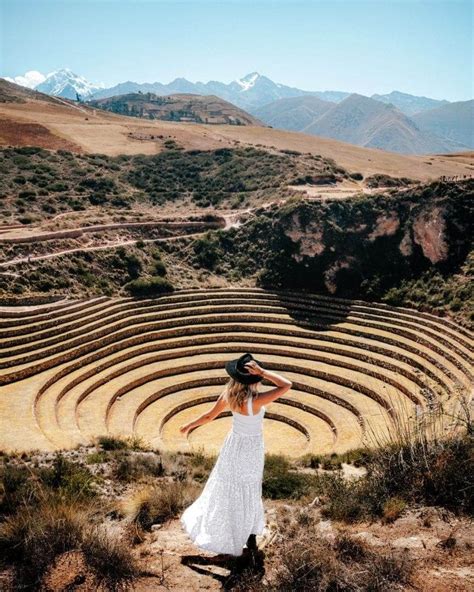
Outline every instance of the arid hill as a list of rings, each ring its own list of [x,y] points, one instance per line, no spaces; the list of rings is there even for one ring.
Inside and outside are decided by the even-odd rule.
[[[282,99],[273,102],[263,106],[254,112],[260,119],[273,127],[294,131],[302,131],[329,110],[336,104],[313,96],[303,96]]]
[[[419,129],[413,121],[391,104],[385,104],[370,98],[354,93],[339,103],[335,105],[302,131],[312,134],[346,141],[362,146],[382,149],[405,154],[422,154],[458,151],[468,148],[458,141],[438,136],[431,132]]]
[[[205,96],[190,94],[177,94],[166,96],[161,96],[151,93],[145,93],[138,92],[90,101],[87,103],[93,107],[96,107],[122,115],[147,118],[151,120],[160,120],[176,122],[187,122],[213,124],[244,125],[264,125],[257,119],[243,110],[226,101],[215,96]]]
[[[173,140],[186,149],[213,149],[238,145],[257,146],[262,148],[297,151],[334,159],[338,164],[351,172],[361,172],[364,176],[380,173],[399,177],[403,176],[421,180],[435,179],[442,175],[457,176],[472,173],[472,154],[460,158],[443,156],[405,156],[379,150],[363,148],[334,140],[256,126],[243,126],[188,124],[160,121],[152,121],[118,115],[38,93],[32,93],[31,98],[25,98],[25,88],[0,79],[0,92],[11,99],[19,97],[18,102],[0,103],[0,145],[27,146],[34,145],[50,149],[62,148],[78,152],[111,154],[155,154],[163,150],[165,141]]]
[[[431,132],[462,143],[474,149],[474,100],[446,104],[433,109],[415,114],[412,118],[421,129],[425,129]]]

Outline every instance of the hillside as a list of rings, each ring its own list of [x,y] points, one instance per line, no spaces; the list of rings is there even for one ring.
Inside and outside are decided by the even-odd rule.
[[[0,192],[3,208],[0,217],[2,223],[14,224],[19,222],[28,225],[59,213],[82,211],[92,207],[120,209],[162,208],[169,203],[175,204],[177,209],[189,207],[247,207],[293,195],[290,186],[322,176],[334,182],[347,179],[348,173],[331,161],[310,155],[301,156],[274,151],[270,152],[250,147],[221,148],[209,151],[189,151],[177,150],[173,142],[168,141],[166,149],[155,155],[122,155],[114,158],[99,154],[79,155],[62,150],[55,153],[34,147],[0,149]]]
[[[418,113],[412,116],[413,121],[417,124],[419,128],[460,143],[474,149],[474,100],[469,101],[457,102],[440,106],[436,108]]]
[[[165,96],[161,96],[151,93],[144,94],[140,92],[88,101],[89,106],[96,107],[122,115],[147,118],[151,120],[158,120],[178,122],[188,122],[212,124],[245,125],[263,125],[258,119],[228,102],[211,95],[204,96],[189,94],[177,94]]]
[[[255,146],[272,150],[290,150],[331,159],[350,172],[359,172],[365,175],[381,174],[425,180],[443,175],[453,176],[471,173],[472,154],[461,158],[404,156],[383,151],[358,147],[343,142],[291,132],[253,126],[242,126],[191,124],[183,125],[179,123],[147,120],[123,116],[36,93],[26,102],[0,103],[0,145],[25,146],[34,145],[49,149],[61,148],[75,152],[98,153],[110,155],[127,154],[155,154],[166,149],[165,142],[172,141],[187,149],[211,150],[224,147]],[[12,98],[25,96],[25,88],[0,79],[0,91]]]
[[[311,96],[304,96],[278,100],[263,106],[255,110],[254,113],[257,117],[272,127],[294,131],[302,131],[334,106],[334,103]]]
[[[342,201],[322,202],[315,200],[295,202],[258,211],[256,217],[243,226],[213,233],[188,252],[188,264],[199,262],[205,252],[211,270],[232,280],[251,279],[266,288],[298,289],[342,297],[389,301],[393,304],[423,307],[427,310],[448,311],[468,325],[474,322],[472,273],[474,269],[472,246],[474,179],[457,183],[435,183],[368,197],[354,197]]]
[[[420,130],[410,119],[390,104],[385,104],[357,94],[354,94],[335,105],[302,131],[307,133],[336,139],[367,147],[380,148],[385,150],[407,154],[423,154],[460,151],[467,148],[460,143],[438,137],[431,133]]]

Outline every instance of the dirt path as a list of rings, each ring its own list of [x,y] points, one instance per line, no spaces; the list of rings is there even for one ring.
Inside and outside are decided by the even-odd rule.
[[[184,237],[198,237],[206,234],[207,230],[183,235],[153,239],[144,239],[124,240],[97,246],[73,248],[37,256],[21,257],[0,263],[0,268],[2,268],[27,262],[49,259],[71,253],[110,249],[122,246],[135,244],[140,241],[145,242],[161,242],[178,240]],[[331,199],[347,199],[359,190],[369,194],[387,190],[386,188],[368,189],[357,183],[351,183],[352,189],[344,187],[328,187],[324,188],[311,186],[295,186],[290,188],[307,193],[310,200]],[[262,205],[245,209],[228,212],[219,209],[213,213],[221,216],[225,222],[223,230],[239,227],[246,223],[240,219],[245,215],[253,217],[258,209],[267,209],[276,204],[280,206],[285,204],[289,200],[281,199],[266,203]],[[64,232],[73,233],[79,231],[85,232],[99,230],[103,226],[105,231],[111,227],[146,226],[154,223],[144,222],[129,223],[125,222],[105,225],[98,225],[91,227],[81,227],[64,231],[58,231],[58,235]]]
[[[67,254],[78,252],[82,252],[115,248],[125,245],[132,245],[138,242],[151,243],[158,242],[173,241],[189,237],[196,237],[204,235],[207,231],[194,233],[169,237],[165,237],[154,239],[140,239],[124,241],[120,241],[104,245],[89,247],[81,247],[69,249],[43,255],[31,257],[23,257],[0,263],[0,269],[11,265],[15,265],[26,262],[48,259]]]

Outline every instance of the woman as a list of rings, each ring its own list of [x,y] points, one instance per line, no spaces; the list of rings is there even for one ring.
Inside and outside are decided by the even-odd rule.
[[[233,557],[242,556],[244,544],[252,551],[256,551],[256,535],[263,533],[265,522],[262,495],[262,480],[264,464],[264,446],[262,426],[265,406],[287,392],[293,386],[289,380],[275,373],[266,370],[247,352],[238,359],[227,362],[225,367],[230,379],[212,409],[193,421],[180,427],[181,433],[186,434],[190,430],[213,420],[227,408],[231,409],[233,417],[232,428],[227,435],[220,450],[219,455],[200,496],[183,513],[180,520],[186,531],[195,544],[202,549]],[[277,385],[272,389],[258,393],[257,386],[264,378]]]

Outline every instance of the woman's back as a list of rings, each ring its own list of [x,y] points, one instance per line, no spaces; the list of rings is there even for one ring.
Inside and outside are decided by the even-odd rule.
[[[237,410],[232,410],[232,413],[237,413],[246,417],[250,417],[254,416],[259,415],[262,409],[261,403],[258,403],[258,395],[251,397],[253,396],[248,397],[241,408]]]
[[[242,433],[248,435],[258,435],[262,433],[262,425],[265,412],[265,407],[261,406],[259,412],[254,414],[253,409],[254,397],[248,397],[245,406],[246,413],[241,413],[232,409],[233,421],[233,431],[237,433]]]

